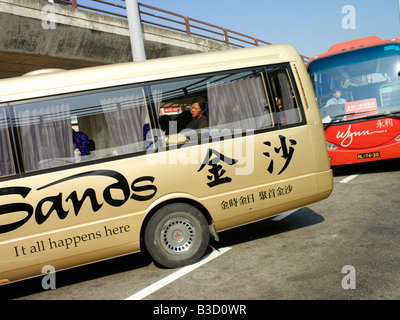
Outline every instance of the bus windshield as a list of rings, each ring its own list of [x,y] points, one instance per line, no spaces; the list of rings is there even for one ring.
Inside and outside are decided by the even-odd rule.
[[[355,119],[359,120],[391,115],[400,113],[400,45],[396,43],[377,46],[342,53],[315,60],[310,63],[308,70],[316,95],[323,123],[326,124],[347,122]]]

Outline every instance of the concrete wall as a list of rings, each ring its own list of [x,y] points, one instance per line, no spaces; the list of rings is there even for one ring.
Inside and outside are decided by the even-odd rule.
[[[126,20],[60,5],[54,5],[43,0],[0,0],[0,78],[18,76],[29,71],[45,68],[58,68],[71,69],[104,64],[132,61],[128,24]],[[143,25],[146,55],[148,59],[170,56],[183,55],[201,52],[232,49],[226,45],[146,25]]]

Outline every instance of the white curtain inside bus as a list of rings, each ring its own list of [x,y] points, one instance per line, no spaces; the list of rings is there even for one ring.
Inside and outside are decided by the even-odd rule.
[[[14,169],[11,152],[10,143],[8,132],[8,128],[6,120],[5,111],[4,109],[0,109],[0,176],[10,175],[10,174],[14,173]]]
[[[123,154],[136,151],[145,150],[143,126],[145,122],[147,113],[145,100],[143,96],[131,95],[133,96],[128,96],[110,99],[102,99],[101,102],[108,128],[117,150],[118,154]]]
[[[210,127],[217,127],[222,125],[231,129],[256,129],[264,127],[269,127],[272,125],[271,116],[269,114],[268,104],[261,76],[246,78],[228,82],[220,82],[208,83],[207,90],[208,99],[210,114]]]
[[[63,104],[59,105],[51,105],[36,107],[23,106],[15,108],[16,123],[19,129],[25,167],[27,171],[52,167],[60,165],[74,162],[73,144],[72,140],[71,119],[69,104]]]

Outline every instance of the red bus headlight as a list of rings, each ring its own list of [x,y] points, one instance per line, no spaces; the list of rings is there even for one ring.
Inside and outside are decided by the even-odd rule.
[[[327,143],[327,149],[330,150],[334,150],[338,148],[338,146],[332,143],[328,142]],[[400,135],[399,136],[400,138]]]

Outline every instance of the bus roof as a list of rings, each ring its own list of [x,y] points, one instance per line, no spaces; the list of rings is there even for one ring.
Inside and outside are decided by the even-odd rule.
[[[400,39],[396,38],[383,40],[378,37],[374,36],[368,36],[370,37],[361,38],[353,40],[332,45],[328,51],[328,52],[314,56],[308,60],[308,66],[312,61],[329,56],[338,54],[352,50],[356,50],[364,48],[378,45],[391,42],[400,42]]]
[[[244,68],[251,66],[295,61],[302,65],[303,61],[293,45],[288,44],[281,44],[231,50],[155,59],[139,62],[131,62],[63,71],[11,78],[0,80],[0,103],[67,93],[148,81],[159,79],[163,79],[194,74],[213,72],[218,70]]]

